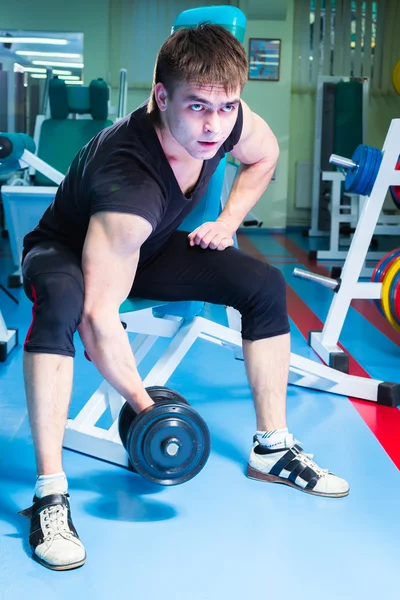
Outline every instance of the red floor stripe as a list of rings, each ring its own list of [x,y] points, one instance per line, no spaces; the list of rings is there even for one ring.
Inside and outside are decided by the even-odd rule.
[[[270,258],[290,258],[294,260],[296,259],[289,254],[290,253],[272,254],[268,253],[263,255]]]
[[[385,450],[398,469],[400,469],[400,445],[398,441],[400,434],[400,413],[399,409],[382,406],[372,402],[349,398],[354,407]],[[287,302],[289,315],[304,337],[308,340],[308,331],[313,330],[320,330],[324,327],[321,321],[295,291],[287,283]],[[338,345],[349,355],[349,370],[352,375],[371,377],[341,344]],[[266,260],[249,239],[240,241],[241,249],[261,260]],[[274,236],[282,238],[284,242],[292,243],[284,236]],[[314,268],[313,270],[319,272]]]
[[[353,309],[364,317],[382,333],[396,345],[400,347],[400,334],[392,328],[386,318],[381,315],[374,304],[368,300],[357,299],[352,301],[351,305]],[[313,262],[308,259],[308,254],[292,240],[287,238],[281,234],[272,234],[275,239],[296,258],[302,264],[307,268],[319,274],[329,276],[330,274],[324,263],[324,265]]]

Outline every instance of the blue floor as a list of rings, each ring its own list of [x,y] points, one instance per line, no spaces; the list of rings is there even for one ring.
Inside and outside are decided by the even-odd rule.
[[[244,471],[255,427],[252,401],[242,362],[234,360],[231,351],[199,339],[167,384],[183,394],[208,422],[214,444],[209,462],[199,476],[182,486],[160,488],[123,469],[65,450],[65,468],[69,481],[74,522],[87,549],[88,559],[83,568],[68,572],[52,572],[33,562],[27,540],[29,522],[16,513],[30,504],[35,478],[35,466],[22,382],[22,350],[19,346],[0,367],[0,537],[0,600],[24,600],[32,597],[49,600],[126,597],[142,600],[243,600],[259,598],[349,600],[384,598],[394,600],[400,596],[397,586],[400,530],[397,501],[400,496],[400,478],[398,468],[348,399],[292,386],[288,391],[288,416],[290,429],[320,464],[350,481],[351,494],[345,499],[323,499],[298,492],[286,486],[259,483],[245,478]],[[399,347],[352,309],[348,316],[341,341],[371,377],[398,381]],[[271,234],[248,234],[256,248],[281,269],[290,285],[322,321],[326,316],[332,295],[290,275],[297,263]],[[102,380],[91,363],[85,360],[78,338],[71,414],[76,413]],[[15,290],[19,306],[0,291],[0,308],[9,327],[18,327],[22,341],[30,324],[31,306],[19,288]],[[297,325],[292,322],[293,351],[306,356],[313,355]],[[0,281],[5,285],[11,266],[5,240],[0,251]],[[207,307],[206,315],[218,320],[225,318],[218,307]],[[294,232],[290,238],[307,250],[309,241]]]

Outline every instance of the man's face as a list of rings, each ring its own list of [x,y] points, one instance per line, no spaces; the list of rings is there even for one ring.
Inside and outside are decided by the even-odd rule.
[[[214,156],[230,134],[235,124],[240,100],[240,91],[239,86],[235,93],[226,94],[222,85],[201,85],[193,83],[181,83],[175,87],[171,98],[162,84],[158,84],[160,88],[160,93],[164,92],[166,96],[165,103],[161,109],[162,117],[174,140],[188,152],[195,159],[208,160]]]

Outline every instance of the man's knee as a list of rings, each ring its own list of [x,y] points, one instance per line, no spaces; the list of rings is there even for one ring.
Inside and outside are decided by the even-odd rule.
[[[257,260],[247,275],[244,282],[246,292],[243,296],[242,305],[239,309],[242,315],[242,334],[244,339],[254,340],[286,333],[290,330],[287,313],[286,298],[286,282],[280,270],[266,263]]]
[[[241,310],[247,312],[254,309],[260,304],[273,304],[285,302],[286,292],[286,284],[281,272],[276,268],[263,261],[250,257],[241,267],[240,271],[235,274],[241,304],[242,304]]]
[[[25,289],[33,301],[33,316],[32,323],[25,342],[25,350],[33,352],[41,352],[58,353],[69,356],[74,356],[73,336],[81,320],[84,298],[83,286],[73,277],[64,273],[47,273],[38,275],[31,280],[23,282]]]

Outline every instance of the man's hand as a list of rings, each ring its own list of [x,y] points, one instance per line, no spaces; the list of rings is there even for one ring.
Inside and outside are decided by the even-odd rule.
[[[199,245],[201,248],[221,251],[234,244],[233,235],[233,231],[223,222],[218,220],[215,222],[206,222],[189,234],[188,238],[191,246]]]

